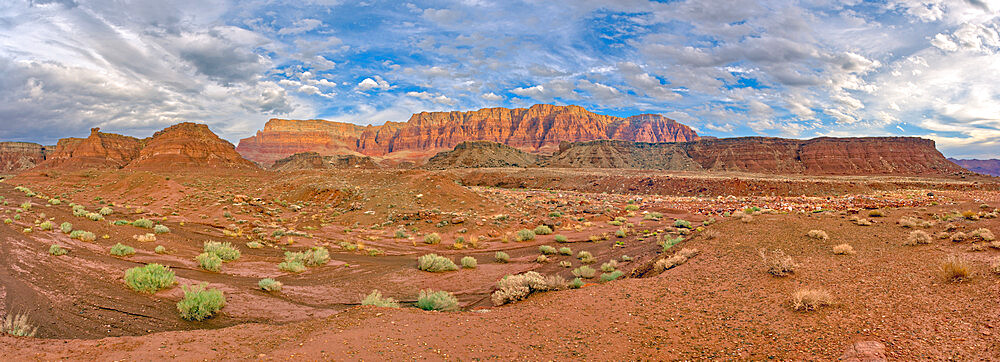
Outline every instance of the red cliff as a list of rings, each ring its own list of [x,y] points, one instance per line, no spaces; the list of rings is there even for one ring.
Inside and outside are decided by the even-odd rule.
[[[192,123],[181,123],[157,132],[151,137],[144,140],[145,145],[134,160],[126,166],[130,169],[142,169],[167,170],[179,168],[196,168],[200,167],[217,168],[257,168],[256,165],[239,155],[232,144],[220,138],[212,132],[207,125]]]
[[[380,126],[362,127],[343,123],[320,121],[283,121],[279,124],[272,125],[273,120],[253,137],[241,140],[237,150],[249,159],[267,165],[278,159],[300,152],[311,151],[327,154],[353,152],[374,156],[408,153],[420,156],[429,156],[438,151],[452,148],[463,141],[482,140],[502,143],[525,151],[538,153],[554,151],[562,141],[574,142],[602,139],[654,142],[677,142],[698,140],[697,134],[688,127],[659,115],[645,115],[622,118],[597,114],[576,106],[536,105],[526,109],[489,108],[468,112],[424,112],[415,114],[405,123],[390,122]]]
[[[0,142],[0,174],[5,174],[14,173],[31,168],[44,161],[51,152],[51,147],[46,147],[39,144],[24,142]]]
[[[90,168],[122,168],[138,156],[139,152],[143,145],[141,139],[120,135],[100,132],[100,128],[93,128],[90,135],[86,139],[68,138],[59,140],[55,150],[50,158],[38,166],[45,168],[79,169]]]

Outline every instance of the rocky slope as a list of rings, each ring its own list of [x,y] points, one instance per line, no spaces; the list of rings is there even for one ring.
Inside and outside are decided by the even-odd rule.
[[[16,173],[23,170],[29,169],[42,162],[49,156],[53,147],[48,147],[33,143],[23,142],[0,142],[0,175],[7,174]]]
[[[446,151],[439,153],[430,159],[424,167],[430,169],[463,168],[510,167],[525,167],[534,165],[538,162],[539,156],[534,154],[527,153],[518,149],[499,143],[487,141],[467,141],[459,144],[451,151]]]
[[[389,122],[381,126],[364,127],[343,123],[312,120],[306,121],[270,120],[255,136],[241,140],[237,150],[247,158],[265,165],[298,152],[314,151],[324,155],[353,152],[373,156],[398,156],[419,159],[428,157],[438,151],[452,148],[464,141],[483,140],[501,143],[529,152],[551,152],[557,149],[560,142],[567,141],[571,142],[604,139],[615,139],[644,142],[672,142],[698,140],[697,134],[688,127],[660,115],[642,115],[624,118],[596,114],[577,106],[558,106],[541,104],[524,109],[490,108],[467,112],[424,112],[415,114],[405,123]]]
[[[949,160],[964,168],[968,169],[970,171],[982,174],[996,176],[1000,176],[1000,159],[987,159],[983,160],[975,159],[953,159],[949,158]]]
[[[785,174],[829,175],[944,175],[967,173],[964,169],[944,158],[931,140],[907,137],[833,138],[819,138],[807,140],[755,137],[723,139],[707,139],[693,142],[655,143],[603,140],[561,144],[559,150],[550,157],[538,157],[536,165],[546,167],[581,168],[615,168],[681,170],[703,170]],[[459,167],[492,167],[505,166],[501,162],[487,163],[479,161],[462,164],[456,160],[458,155],[468,160],[492,159],[499,145],[490,146],[482,145],[442,153],[432,159],[428,166],[434,168]]]
[[[84,139],[78,138],[66,138],[59,141],[53,154],[35,168],[41,170],[50,169],[73,170],[94,168],[160,170],[172,170],[188,168],[258,168],[255,164],[241,157],[235,150],[233,145],[212,133],[206,125],[191,123],[182,123],[163,130],[146,139],[140,139],[132,137],[102,132],[97,128],[92,129],[90,136]]]
[[[157,132],[151,137],[144,140],[145,146],[139,151],[138,156],[126,166],[130,169],[166,169],[199,167],[220,168],[257,168],[256,165],[239,155],[232,144],[220,138],[212,132],[207,125],[192,123],[181,123]]]
[[[565,143],[561,145],[559,151],[543,164],[550,167],[581,168],[630,168],[676,170],[700,170],[701,166],[689,157],[684,150],[674,143],[652,143],[606,140],[578,143]]]
[[[379,167],[370,157],[353,155],[344,155],[324,156],[316,152],[302,152],[277,161],[273,164],[272,169],[282,171],[306,170],[311,169],[329,169],[333,168],[340,169],[356,168],[369,169],[374,169]]]

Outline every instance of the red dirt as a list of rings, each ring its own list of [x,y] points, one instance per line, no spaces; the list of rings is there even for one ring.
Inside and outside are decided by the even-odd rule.
[[[265,172],[195,175],[116,171],[24,175],[0,185],[9,212],[29,198],[8,183],[22,184],[49,196],[66,194],[62,205],[46,207],[39,197],[20,220],[0,228],[0,314],[25,312],[39,329],[37,338],[0,337],[0,356],[9,359],[290,359],[445,359],[836,359],[856,341],[878,341],[890,359],[1000,359],[995,301],[1000,285],[986,266],[1000,255],[996,247],[971,252],[972,243],[935,239],[930,245],[902,246],[909,232],[894,222],[904,215],[929,220],[953,211],[985,212],[1000,206],[996,184],[968,180],[887,178],[786,178],[742,175],[649,173],[553,170],[443,171],[329,170],[286,173]],[[626,255],[635,258],[618,266],[630,278],[604,283],[591,280],[583,289],[541,293],[510,305],[493,307],[487,298],[502,275],[531,270],[573,278],[559,260],[581,265],[575,257],[555,255],[544,265],[534,261],[542,244],[591,251],[600,263]],[[125,269],[151,261],[171,266],[182,285],[205,281],[226,293],[227,307],[203,323],[181,321],[173,304],[182,297],[178,286],[150,295],[130,291],[120,279]],[[321,244],[331,249],[331,263],[294,275],[276,269],[285,250],[299,250]],[[231,241],[244,255],[215,273],[198,270],[193,259],[206,240]],[[410,306],[421,288],[455,292],[465,312],[424,312]],[[457,259],[467,255],[477,257],[480,267],[442,273],[415,270],[416,257],[431,252]],[[21,232],[42,214],[99,235],[93,244],[71,239],[57,231]],[[802,287],[826,289],[833,295],[835,304],[809,313],[790,309],[791,293]],[[768,276],[757,254],[759,248],[783,250],[800,265],[790,277]],[[937,272],[938,262],[953,254],[971,261],[975,275],[968,282],[948,283]],[[109,225],[109,221],[142,217],[161,222],[172,230],[149,244],[131,239],[146,229]],[[683,218],[697,226],[710,218],[717,220],[664,253],[655,235],[677,235],[673,218]],[[656,260],[683,248],[699,248],[700,253],[685,264],[657,275],[648,269]],[[71,216],[70,199],[94,210],[111,201],[116,212],[102,222]],[[402,310],[355,306],[372,288],[403,302]],[[733,197],[679,196],[693,183],[711,190],[726,190],[737,176],[750,187],[731,190]],[[541,224],[552,225],[556,232],[528,242],[506,241],[512,232]],[[1000,234],[1000,219],[951,220],[964,233],[983,227]],[[500,178],[558,190],[526,190],[462,186],[455,182],[497,185]],[[848,219],[876,207],[889,214],[861,227]],[[108,255],[108,248],[119,241],[137,248],[136,256],[120,258]],[[286,284],[280,293],[258,291],[256,281],[270,276]],[[635,225],[624,239],[612,235],[618,228],[607,221],[622,216]],[[604,176],[625,192],[605,194],[588,180]],[[342,240],[383,251],[379,257],[337,247]],[[745,222],[726,214],[753,206],[765,209]],[[458,236],[479,241],[478,249],[452,249]],[[850,243],[856,255],[832,255],[832,245]],[[804,236],[811,229],[825,229],[831,239],[819,242]],[[71,253],[57,258],[46,253],[50,244],[64,245]],[[491,256],[500,249],[511,254],[512,263],[496,264]],[[442,244],[423,244],[423,234],[439,232]],[[644,188],[633,182],[643,177],[666,181]],[[660,221],[641,220],[647,211],[665,214]],[[302,232],[302,236],[272,237],[275,230]],[[264,249],[249,249],[243,244],[250,239],[265,243]],[[932,235],[944,229],[946,222],[938,222],[926,231]],[[392,237],[401,226],[412,239]],[[169,254],[152,253],[155,245],[167,246]],[[555,233],[567,236],[570,243],[555,243]],[[590,236],[604,234],[609,239],[590,243]],[[788,191],[763,198],[766,189]],[[624,207],[635,204],[639,209],[630,214]]]

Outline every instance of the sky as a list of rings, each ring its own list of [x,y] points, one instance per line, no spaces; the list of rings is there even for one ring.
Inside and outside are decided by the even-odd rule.
[[[86,137],[90,128],[142,137],[183,120],[204,123],[231,143],[252,135],[270,118],[321,119],[368,124],[407,120],[413,112],[471,110],[489,107],[525,107],[540,103],[582,106],[597,113],[623,116],[656,112],[688,125],[703,135],[726,137],[757,135],[795,138],[863,136],[917,136],[933,139],[945,155],[962,158],[1000,158],[1000,0],[772,1],[731,0],[505,1],[347,1],[331,0],[267,1],[181,0],[5,0],[0,3],[0,139],[53,144],[62,137]]]

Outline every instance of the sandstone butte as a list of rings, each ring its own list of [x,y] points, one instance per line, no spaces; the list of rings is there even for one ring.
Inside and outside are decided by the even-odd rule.
[[[36,143],[20,142],[0,142],[0,175],[7,173],[14,173],[31,168],[44,161],[51,154],[53,147],[45,146]]]
[[[668,142],[691,141],[700,139],[694,130],[664,116],[648,114],[625,118],[596,114],[578,106],[559,106],[540,104],[525,109],[489,108],[467,112],[425,112],[413,114],[407,122],[389,122],[380,126],[364,126],[321,120],[294,120],[272,119],[256,135],[240,140],[237,151],[248,159],[267,166],[280,159],[302,152],[316,152],[322,155],[345,154],[356,154],[394,159],[423,160],[441,151],[450,149],[464,141],[480,140],[497,142],[533,153],[550,153],[556,150],[560,142],[567,141],[571,142],[610,139],[644,142]]]
[[[152,170],[170,170],[188,168],[242,168],[255,169],[259,167],[238,154],[232,144],[218,137],[205,124],[181,123],[158,132],[148,138],[142,139],[110,133],[103,133],[96,127],[87,138],[66,138],[59,141],[53,154],[35,168],[40,170],[51,169],[66,169],[70,170],[96,168]]]

